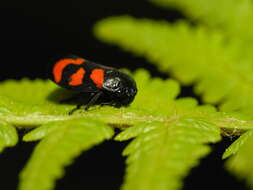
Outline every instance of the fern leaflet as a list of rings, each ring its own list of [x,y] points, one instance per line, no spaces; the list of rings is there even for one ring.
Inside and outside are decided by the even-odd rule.
[[[252,130],[250,130],[246,132],[242,135],[227,148],[222,157],[224,159],[228,158],[229,157],[234,154],[236,154],[239,150],[244,144],[252,134]]]
[[[226,154],[231,154],[235,152],[236,154],[229,159],[226,163],[228,170],[235,174],[238,178],[243,179],[247,182],[247,184],[251,186],[252,189],[253,187],[253,167],[252,163],[253,157],[252,150],[253,144],[253,140],[252,131],[248,131],[241,137],[231,145],[229,152]]]
[[[182,179],[191,168],[197,165],[199,159],[209,153],[210,149],[208,146],[203,144],[204,143],[216,142],[220,140],[220,132],[218,127],[204,119],[198,118],[187,118],[179,118],[167,123],[153,123],[145,124],[148,130],[143,131],[145,125],[144,124],[127,129],[116,137],[117,140],[126,140],[130,137],[134,136],[141,131],[145,132],[136,137],[126,148],[123,153],[124,155],[128,156],[127,161],[128,166],[124,184],[122,188],[124,190],[151,190],[155,189],[164,190],[170,190],[179,189],[182,185]]]
[[[19,188],[21,190],[33,190],[31,189],[44,190],[53,189],[55,180],[63,176],[63,167],[70,164],[74,158],[81,154],[82,151],[86,150],[99,143],[105,140],[110,138],[113,134],[113,130],[109,127],[102,123],[96,120],[80,118],[81,119],[73,119],[56,123],[60,126],[58,128],[49,132],[37,146],[34,151],[28,163],[21,173],[20,178],[21,182]],[[52,127],[57,124],[53,123]]]
[[[1,152],[5,149],[3,148],[14,146],[17,144],[18,140],[18,136],[15,128],[9,124],[5,122],[1,121],[0,122],[0,152]]]

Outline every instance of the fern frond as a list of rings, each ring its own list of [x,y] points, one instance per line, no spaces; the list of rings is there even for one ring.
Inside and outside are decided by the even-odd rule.
[[[19,82],[11,80],[10,81],[6,81],[0,84],[1,95],[0,96],[0,119],[21,128],[26,128],[33,127],[48,123],[48,122],[57,121],[83,117],[90,118],[99,118],[107,123],[116,124],[132,124],[141,120],[146,120],[145,116],[147,115],[142,107],[149,107],[149,110],[154,107],[153,113],[155,113],[157,109],[157,104],[168,104],[170,99],[172,101],[178,94],[180,90],[179,85],[176,81],[170,80],[165,80],[157,79],[151,80],[148,72],[139,69],[134,76],[138,84],[139,92],[136,97],[134,102],[130,108],[123,108],[119,109],[107,106],[102,107],[96,106],[93,107],[86,113],[81,112],[70,116],[67,113],[76,106],[75,105],[61,104],[58,101],[71,95],[69,91],[65,91],[56,87],[52,82],[40,80],[31,81],[25,79]],[[159,93],[159,96],[149,96],[152,94],[161,89],[165,89]],[[129,117],[124,116],[129,114]],[[137,110],[136,107],[140,107]],[[136,113],[136,119],[134,112]]]
[[[218,112],[213,106],[207,105],[199,106],[196,100],[192,98],[187,98],[175,99],[180,92],[179,84],[174,80],[151,79],[149,73],[144,70],[138,70],[133,75],[138,87],[138,93],[134,101],[129,107],[115,108],[108,106],[101,107],[97,106],[92,107],[89,111],[84,112],[81,110],[69,117],[68,112],[76,105],[71,105],[59,104],[56,98],[62,99],[57,94],[57,89],[48,81],[44,81],[38,80],[34,81],[24,80],[20,82],[14,81],[7,81],[0,85],[1,96],[0,101],[0,117],[3,121],[21,128],[34,127],[38,127],[23,137],[25,141],[41,140],[35,149],[31,158],[22,172],[20,176],[20,190],[29,190],[33,189],[44,190],[53,188],[55,180],[60,178],[63,174],[63,168],[71,163],[75,157],[92,146],[112,136],[112,127],[126,129],[115,139],[120,140],[125,140],[136,137],[133,142],[129,145],[125,152],[133,162],[129,161],[129,167],[124,188],[130,188],[135,183],[130,176],[134,175],[144,183],[144,177],[153,178],[153,174],[148,171],[146,176],[145,169],[139,163],[144,159],[143,164],[151,164],[150,172],[165,167],[164,170],[154,172],[158,174],[154,179],[160,176],[159,182],[165,187],[169,187],[175,190],[181,185],[182,179],[193,166],[195,166],[200,158],[207,154],[210,148],[205,143],[217,142],[220,138],[220,129],[225,132],[234,131],[241,133],[253,128],[253,124],[250,120],[227,113]],[[151,160],[147,158],[141,157],[135,160],[137,154],[139,155],[138,149],[132,147],[139,146],[139,142],[145,139],[139,148],[143,155],[147,155],[154,159],[157,157],[158,163],[152,165]],[[179,160],[178,165],[174,166],[166,160],[173,160],[172,155],[178,156]],[[165,154],[160,156],[159,148],[165,149]],[[145,140],[150,143],[151,148],[148,153],[144,151],[149,147]],[[189,154],[189,161],[183,161],[182,158]],[[170,186],[167,179],[176,179]],[[150,180],[150,187],[156,186],[153,180]],[[55,96],[56,101],[52,101],[50,96]],[[147,186],[144,184],[139,184],[140,188]],[[151,139],[165,139],[163,141]],[[189,146],[185,150],[185,143]],[[135,171],[135,166],[140,171]],[[59,93],[60,96],[67,95]],[[24,96],[23,92],[28,94]],[[172,173],[167,169],[171,169]]]
[[[148,130],[144,131],[144,124],[127,129],[117,136],[116,139],[121,140],[126,140],[141,131],[144,132],[136,137],[127,147],[124,151],[123,154],[127,156],[127,172],[122,189],[125,190],[151,190],[155,189],[164,190],[170,190],[179,189],[182,185],[182,179],[192,167],[198,165],[199,159],[209,153],[210,149],[205,143],[216,142],[220,140],[220,132],[218,127],[206,120],[194,118],[179,118],[174,121],[166,123],[152,123],[146,124]]]
[[[1,152],[7,147],[11,147],[16,145],[18,141],[18,136],[15,128],[11,125],[5,122],[1,121],[0,122],[0,152]]]
[[[200,26],[192,27],[182,21],[174,24],[163,22],[154,21],[146,19],[136,19],[126,16],[118,17],[109,18],[99,22],[95,27],[95,33],[97,37],[106,42],[118,45],[124,49],[140,56],[144,56],[152,62],[157,65],[160,70],[170,72],[185,85],[196,83],[195,90],[196,93],[202,95],[204,102],[214,104],[221,103],[219,108],[223,111],[238,111],[247,113],[253,118],[253,101],[251,96],[253,93],[253,79],[252,75],[253,71],[253,65],[250,60],[242,57],[241,43],[237,41],[228,42],[226,38],[221,33],[208,30],[204,27]],[[226,75],[223,74],[226,69]]]
[[[249,118],[242,118],[229,114],[217,113],[214,107],[210,106],[199,106],[196,100],[192,98],[175,99],[180,92],[179,83],[173,80],[152,79],[147,71],[143,70],[138,70],[133,75],[137,83],[139,91],[133,103],[127,108],[123,107],[119,109],[114,107],[106,106],[101,107],[97,106],[92,107],[88,112],[78,112],[69,117],[68,112],[76,105],[58,104],[59,100],[70,95],[68,91],[60,91],[52,82],[40,80],[31,81],[27,80],[22,80],[21,82],[13,81],[7,81],[0,84],[0,89],[1,93],[0,97],[0,119],[8,123],[17,127],[24,128],[37,127],[43,125],[43,127],[34,131],[24,136],[24,141],[38,140],[42,138],[55,127],[58,128],[57,122],[71,119],[84,118],[96,118],[105,123],[122,128],[145,122],[166,122],[176,115],[180,115],[192,113],[199,115],[206,115],[217,119],[218,126],[226,130],[247,130],[252,128]],[[51,100],[53,96],[55,100]],[[165,105],[163,106],[156,106],[158,105]]]
[[[228,170],[235,174],[238,178],[243,179],[247,182],[247,184],[251,186],[252,189],[253,187],[253,167],[252,163],[253,157],[252,150],[253,144],[253,140],[252,131],[249,131],[237,140],[238,142],[235,141],[231,148],[230,149],[229,153],[231,154],[235,152],[237,153],[229,159],[226,163],[226,168],[227,166]],[[239,146],[239,151],[238,149]]]
[[[242,146],[243,146],[250,136],[252,136],[252,130],[248,131],[243,134],[235,141],[227,148],[222,157],[224,159],[225,159],[233,155],[234,154],[236,154]]]
[[[28,163],[23,170],[20,176],[20,183],[19,190],[31,190],[35,189],[40,190],[46,190],[53,189],[54,183],[55,180],[63,176],[64,172],[63,171],[64,166],[68,165],[73,162],[74,158],[81,154],[82,151],[86,150],[99,143],[105,140],[110,138],[113,134],[113,130],[109,127],[102,123],[96,120],[79,118],[81,119],[75,119],[59,122],[58,123],[59,127],[51,132],[39,143],[35,149],[33,154]]]
[[[152,0],[150,1],[162,6],[170,8],[173,7],[177,8],[194,20],[197,20],[203,22],[209,26],[221,29],[227,34],[233,37],[239,37],[245,40],[246,44],[248,41],[253,39],[253,28],[250,27],[253,19],[253,2],[250,0],[239,0],[241,1],[233,0],[190,0],[192,1],[184,0]]]
[[[43,80],[37,79],[33,81],[26,79],[22,79],[21,81],[9,80],[5,81],[0,84],[1,95],[0,96],[0,119],[21,128],[27,128],[37,126],[46,123],[50,121],[58,120],[62,120],[66,119],[65,115],[69,110],[73,108],[73,105],[59,104],[59,102],[51,100],[56,97],[60,100],[69,95],[69,91],[59,90],[52,82]]]

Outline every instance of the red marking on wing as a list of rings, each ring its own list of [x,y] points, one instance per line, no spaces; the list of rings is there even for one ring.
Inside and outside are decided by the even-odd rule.
[[[85,62],[87,60],[80,58],[75,59],[69,58],[64,58],[66,59],[62,59],[55,63],[54,67],[53,68],[54,81],[57,83],[59,83],[61,81],[62,77],[62,73],[65,67],[70,64],[74,64],[79,65]]]
[[[77,86],[82,84],[85,72],[86,71],[82,68],[80,68],[80,69],[75,72],[77,73],[75,73],[70,76],[70,80],[68,84],[72,86]]]
[[[102,85],[104,81],[104,70],[102,69],[94,69],[91,74],[90,77],[95,84],[98,88],[102,88]]]

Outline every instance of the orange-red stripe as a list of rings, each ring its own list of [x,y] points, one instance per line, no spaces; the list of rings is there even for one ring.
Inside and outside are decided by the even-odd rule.
[[[95,84],[98,88],[102,88],[102,85],[104,81],[104,70],[100,69],[94,69],[91,74],[90,77]]]
[[[71,75],[70,78],[69,85],[73,86],[77,86],[82,84],[85,72],[86,71],[82,68],[81,67],[78,71],[77,69],[77,72]]]
[[[85,62],[87,60],[80,58],[74,59],[68,58],[64,58],[66,59],[62,59],[55,63],[54,67],[53,68],[54,81],[57,83],[59,83],[61,81],[62,77],[62,73],[65,67],[70,64],[74,64],[79,65]]]

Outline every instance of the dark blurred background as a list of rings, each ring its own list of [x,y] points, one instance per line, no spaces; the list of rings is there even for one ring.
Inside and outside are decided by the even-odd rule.
[[[47,74],[46,66],[53,57],[64,54],[75,54],[100,63],[118,68],[122,67],[126,67],[132,70],[142,67],[147,69],[151,72],[152,76],[165,78],[170,77],[163,73],[159,73],[157,69],[145,60],[122,51],[116,47],[104,44],[96,40],[92,34],[92,26],[101,19],[110,16],[128,14],[140,18],[150,18],[160,20],[167,20],[173,22],[185,16],[174,10],[167,10],[156,7],[144,0],[133,1],[105,0],[86,0],[70,1],[66,2],[62,1],[19,1],[2,1],[0,5],[0,32],[1,60],[0,79],[2,81],[10,78],[19,79],[24,77],[35,78],[46,78]],[[118,190],[123,179],[124,165],[125,158],[120,155],[127,142],[123,143],[108,141],[97,147],[96,147],[80,156],[72,166],[67,167],[65,177],[57,182],[57,190],[83,189],[96,190]],[[225,139],[224,141],[213,146],[213,153],[209,156],[201,161],[201,165],[193,169],[190,175],[185,180],[184,190],[195,189],[245,189],[245,185],[239,182],[224,170],[221,158],[222,153],[227,146],[232,142],[231,139]],[[17,147],[7,150],[0,155],[0,169],[1,187],[5,190],[15,190],[17,186],[19,172],[24,166],[36,143],[21,143]],[[184,87],[180,96],[194,96],[190,87]]]

